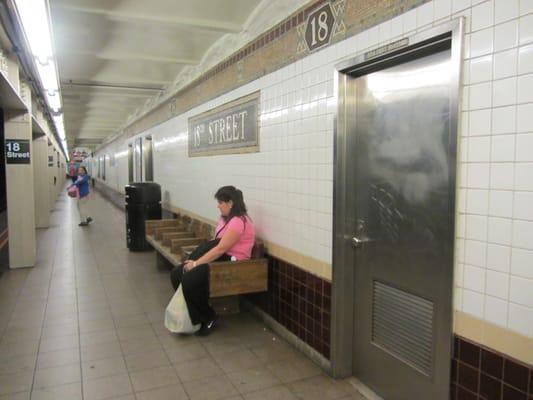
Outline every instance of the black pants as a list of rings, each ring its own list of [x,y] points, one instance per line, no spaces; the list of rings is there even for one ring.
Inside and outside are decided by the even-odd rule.
[[[211,321],[214,317],[215,313],[209,304],[209,264],[201,264],[188,271],[184,271],[183,264],[172,269],[170,277],[173,288],[177,290],[181,283],[184,296],[192,323],[197,324]],[[216,260],[219,261],[229,261],[231,257],[225,254]]]

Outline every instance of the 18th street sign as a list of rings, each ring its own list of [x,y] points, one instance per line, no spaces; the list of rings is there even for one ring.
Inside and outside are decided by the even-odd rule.
[[[189,119],[188,142],[189,156],[200,156],[237,153],[254,152],[259,151],[259,125],[258,121],[259,111],[259,92],[256,92]]]
[[[5,139],[5,146],[6,164],[30,164],[30,145],[29,140],[23,139]]]
[[[328,44],[331,38],[335,20],[335,18],[329,2],[326,3],[309,14],[306,25],[305,32],[305,40],[310,52],[323,46]]]

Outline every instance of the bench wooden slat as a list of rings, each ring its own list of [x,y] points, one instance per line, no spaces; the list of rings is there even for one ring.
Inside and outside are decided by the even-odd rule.
[[[146,234],[150,234],[151,235],[153,234],[155,229],[157,228],[172,227],[177,226],[178,222],[177,220],[173,219],[163,219],[161,220],[146,220],[145,223],[145,230]]]
[[[156,228],[154,232],[154,236],[156,240],[162,240],[162,235],[166,233],[189,232],[184,228],[179,226],[174,227]]]
[[[171,240],[173,239],[186,238],[193,238],[195,237],[194,233],[189,232],[185,231],[186,232],[177,232],[163,233],[162,236],[162,244],[165,246],[170,246],[171,244]]]
[[[199,245],[205,242],[206,240],[202,238],[183,238],[181,239],[172,239],[170,248],[172,253],[180,254],[181,256],[181,246]]]
[[[268,263],[267,259],[253,259],[234,262],[216,262],[210,264],[210,297],[219,297],[247,293],[267,291]]]

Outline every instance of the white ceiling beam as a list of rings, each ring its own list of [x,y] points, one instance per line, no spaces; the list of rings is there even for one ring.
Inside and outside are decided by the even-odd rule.
[[[165,63],[183,65],[196,65],[201,61],[198,59],[179,57],[168,57],[152,55],[142,53],[124,52],[120,53],[114,52],[94,52],[76,49],[69,49],[65,47],[58,52],[63,55],[77,55],[86,56],[99,59],[111,61],[129,61],[133,60],[148,61],[160,63]]]
[[[60,2],[53,2],[51,7],[71,11],[98,15],[102,15],[110,19],[138,23],[164,24],[167,25],[180,26],[193,29],[226,33],[239,33],[242,29],[241,25],[229,22],[207,19],[203,19],[187,17],[182,17],[174,15],[170,16],[142,14],[122,11],[118,11],[102,8],[76,5]]]

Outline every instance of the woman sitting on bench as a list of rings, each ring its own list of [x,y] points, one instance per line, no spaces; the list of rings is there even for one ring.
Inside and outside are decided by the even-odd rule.
[[[182,288],[192,324],[202,324],[197,334],[206,335],[212,331],[217,320],[217,315],[209,304],[209,263],[215,261],[245,260],[251,258],[251,253],[255,240],[255,232],[253,224],[248,215],[241,191],[232,186],[226,186],[219,188],[215,195],[221,215],[217,225],[214,239],[198,247],[184,264],[176,267],[171,271],[171,282],[175,290],[182,284]]]

